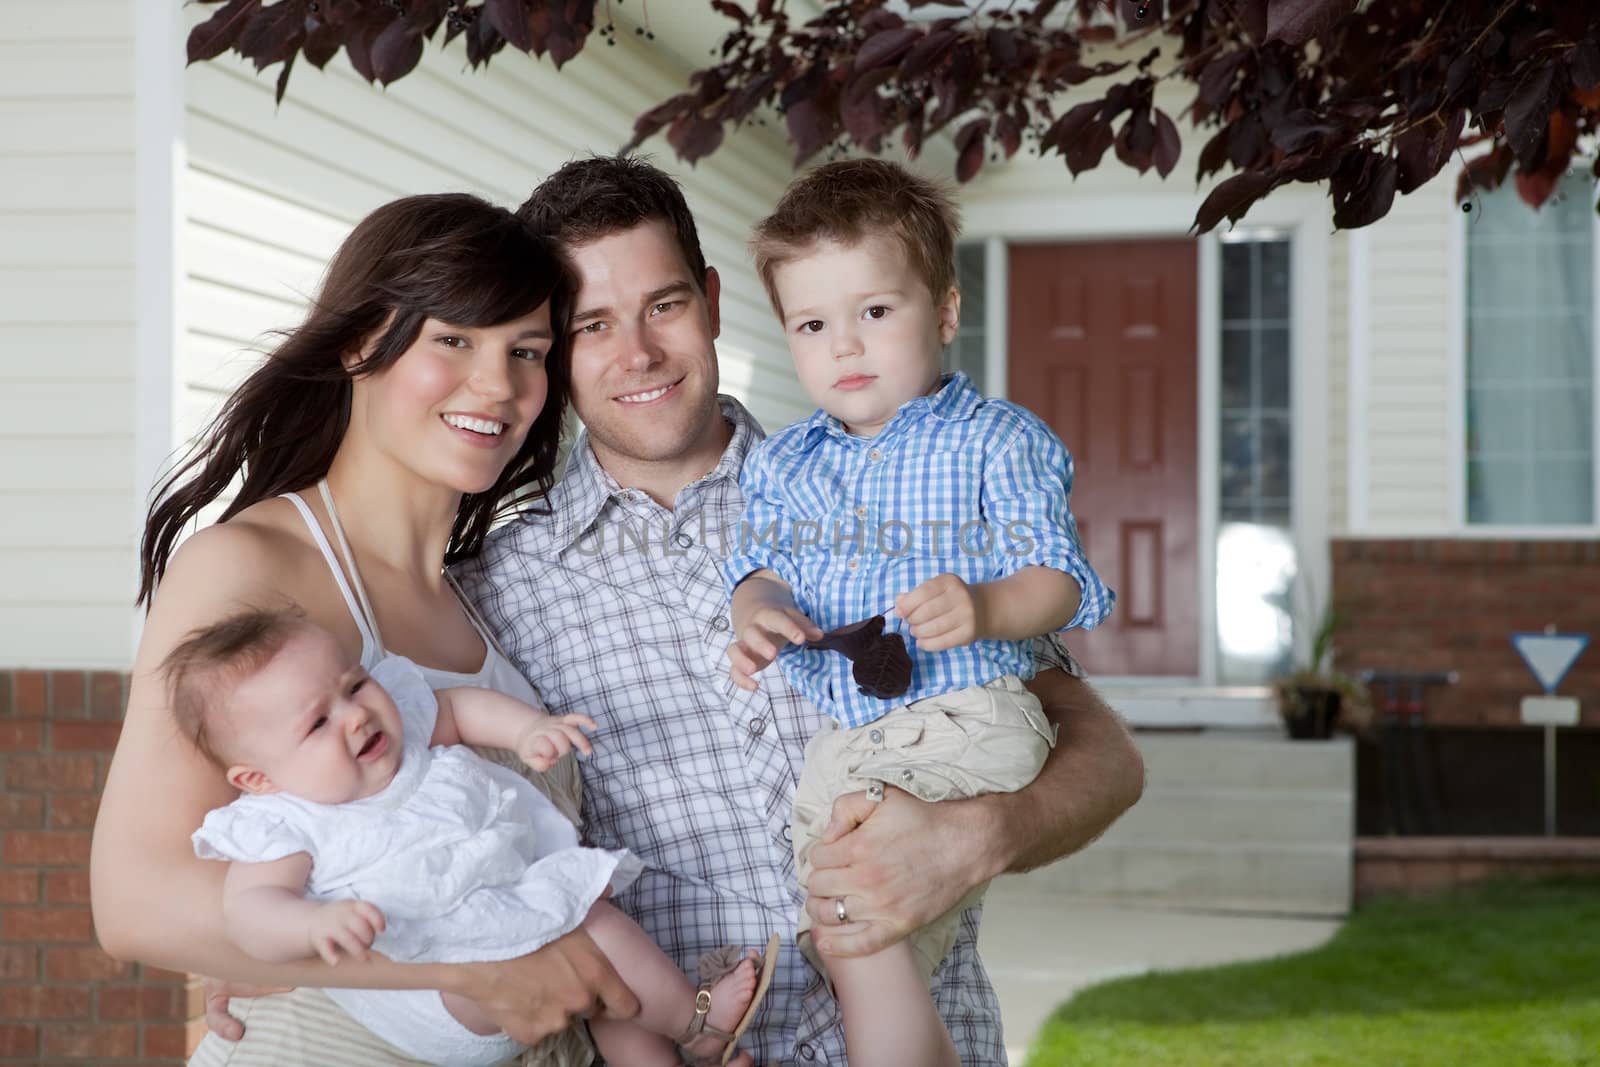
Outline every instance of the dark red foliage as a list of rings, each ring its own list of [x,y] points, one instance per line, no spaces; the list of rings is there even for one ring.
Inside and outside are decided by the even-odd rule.
[[[1185,115],[1204,135],[1195,173],[1201,182],[1228,166],[1236,172],[1210,191],[1194,222],[1200,232],[1244,214],[1273,189],[1292,182],[1328,182],[1336,227],[1367,226],[1454,161],[1461,165],[1458,197],[1497,187],[1512,175],[1521,196],[1536,206],[1550,196],[1580,145],[1600,131],[1600,3],[1559,0],[1050,0],[968,8],[924,0],[835,0],[802,24],[777,0],[707,0],[731,22],[714,64],[692,74],[687,89],[638,118],[633,146],[664,129],[675,152],[691,163],[717,150],[729,129],[779,109],[799,162],[853,145],[877,152],[895,134],[913,155],[930,136],[945,131],[956,145],[958,180],[969,181],[988,162],[1023,150],[1058,154],[1073,176],[1100,165],[1109,150],[1136,170],[1171,174],[1182,150],[1177,127],[1153,102],[1157,82],[1177,77],[1196,89]],[[261,69],[280,62],[279,99],[297,54],[320,67],[342,47],[362,77],[387,84],[414,69],[427,41],[464,36],[469,63],[484,64],[506,45],[563,63],[581,51],[596,25],[596,0],[198,0],[216,9],[188,38],[190,63],[235,50]],[[1071,88],[1080,101],[1058,116],[1062,94]]]

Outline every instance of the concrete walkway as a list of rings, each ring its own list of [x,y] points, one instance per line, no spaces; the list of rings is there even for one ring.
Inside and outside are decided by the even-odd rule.
[[[1342,924],[1336,919],[1228,914],[1117,906],[1114,902],[1082,900],[1047,892],[1024,876],[1009,876],[996,881],[989,891],[979,947],[999,996],[1011,1064],[1020,1065],[1040,1027],[1058,1005],[1082,988],[1113,977],[1255,959],[1303,951],[1325,943]]]

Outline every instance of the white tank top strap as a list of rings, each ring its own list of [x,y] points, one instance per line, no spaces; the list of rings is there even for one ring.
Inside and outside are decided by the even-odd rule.
[[[380,656],[384,655],[383,643],[374,612],[364,588],[347,539],[342,527],[326,477],[318,481],[318,489],[333,528],[349,578],[360,606],[361,612],[372,635]]]
[[[362,638],[362,664],[370,669],[383,655],[381,644],[344,574],[344,570],[309,506],[295,491],[281,494],[294,505],[305,522],[316,544],[329,566],[342,596]]]

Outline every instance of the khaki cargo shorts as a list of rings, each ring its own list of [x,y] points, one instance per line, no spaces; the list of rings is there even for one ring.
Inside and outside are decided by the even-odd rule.
[[[1005,676],[985,684],[917,701],[858,728],[842,728],[830,720],[808,743],[794,801],[791,825],[799,884],[804,890],[811,874],[810,852],[829,819],[834,801],[844,794],[861,791],[881,800],[884,786],[892,785],[930,802],[1017,791],[1035,779],[1055,741],[1055,728],[1047,720],[1038,701],[1015,676]],[[980,901],[987,884],[977,887],[947,913],[911,936],[910,941],[924,976],[929,978],[954,943],[961,911]],[[812,943],[810,915],[800,907],[796,939],[803,953],[825,977],[827,972]]]

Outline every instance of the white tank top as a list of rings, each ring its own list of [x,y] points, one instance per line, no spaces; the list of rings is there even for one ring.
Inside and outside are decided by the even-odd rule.
[[[383,645],[377,623],[326,482],[325,478],[317,484],[343,558],[343,565],[306,502],[295,491],[283,494],[298,510],[328,565],[362,638],[361,665],[369,671],[388,654]],[[468,673],[443,670],[418,663],[418,667],[432,689],[468,686],[488,688],[530,702],[539,703],[534,689],[503,653],[476,609],[446,571],[446,576],[469,620],[485,642],[485,661],[477,671]]]

